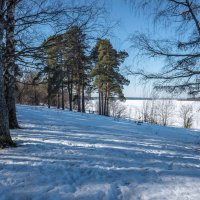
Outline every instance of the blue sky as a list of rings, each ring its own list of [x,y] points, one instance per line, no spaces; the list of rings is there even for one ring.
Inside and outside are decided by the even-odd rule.
[[[127,39],[133,34],[139,32],[153,35],[155,34],[159,35],[160,31],[159,30],[155,30],[155,28],[152,21],[148,19],[148,16],[142,14],[131,8],[130,4],[126,3],[125,4],[125,0],[110,0],[105,4],[107,4],[107,8],[110,13],[110,18],[115,20],[119,20],[119,25],[116,26],[113,31],[114,35],[110,37],[110,39],[114,47],[119,50],[126,50],[129,54],[129,56],[126,61],[125,64],[126,65],[134,67],[134,63],[133,61],[135,54],[134,50],[131,47],[131,42]],[[125,87],[125,88],[124,92],[126,97],[142,97],[147,95],[144,91],[144,86],[138,83],[138,82],[135,77],[130,76],[129,79],[131,81],[129,86]],[[150,71],[158,71],[161,67],[163,62],[159,61],[149,61],[145,60],[141,62],[140,61],[141,68],[145,68],[149,70]]]

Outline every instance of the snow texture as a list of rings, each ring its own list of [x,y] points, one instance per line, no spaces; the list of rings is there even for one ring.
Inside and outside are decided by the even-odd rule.
[[[131,200],[199,200],[200,190],[200,132],[197,130],[193,130],[145,124],[139,125],[135,123],[124,120],[117,121],[111,118],[89,114],[83,114],[40,107],[17,106],[19,120],[23,129],[12,131],[12,136],[20,147],[0,150],[0,200],[69,200],[73,199],[90,200],[115,200],[120,199]]]

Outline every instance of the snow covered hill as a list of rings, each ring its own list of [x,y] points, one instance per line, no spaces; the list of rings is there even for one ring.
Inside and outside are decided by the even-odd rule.
[[[25,129],[12,131],[12,136],[19,146],[18,148],[0,150],[0,200],[49,200],[67,200],[79,199],[94,200],[98,199],[113,200],[121,199],[128,200],[200,200],[200,132],[196,130],[190,130],[178,128],[156,126],[146,124],[138,125],[132,122],[126,121],[116,121],[111,118],[86,114],[83,114],[53,109],[49,110],[41,107],[18,106],[18,115],[21,126]]]

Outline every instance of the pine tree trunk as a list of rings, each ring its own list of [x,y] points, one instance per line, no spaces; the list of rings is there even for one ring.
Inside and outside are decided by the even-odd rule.
[[[77,58],[76,65],[76,71],[77,69],[76,74],[77,78],[76,76],[77,82],[77,94],[76,92],[77,96],[77,100],[78,112],[81,112],[81,75],[82,69],[80,68],[80,64],[78,59],[80,58]]]
[[[103,114],[101,112],[101,93],[99,88],[99,115]]]
[[[9,117],[9,122],[10,128],[19,128],[19,127],[16,114],[16,109],[15,90],[15,81],[16,83],[15,76],[16,69],[15,60],[15,48],[14,31],[15,21],[14,17],[15,11],[15,0],[7,0],[7,15],[6,34],[6,41],[5,60],[5,71],[4,75],[5,85],[5,96],[8,109]]]
[[[110,96],[109,89],[109,84],[107,84],[107,95],[106,108],[106,116],[109,116],[109,94]]]
[[[81,94],[80,87],[80,83],[78,83],[77,92],[77,100],[78,112],[81,112],[81,105],[80,92]]]
[[[106,89],[104,100],[104,115],[107,116],[107,91]]]
[[[48,93],[48,106],[49,110],[51,106],[51,95],[49,91]]]
[[[47,102],[49,110],[51,106],[51,84],[50,77],[50,73],[48,73],[48,81],[47,79],[48,83],[48,90],[47,88],[48,92],[47,101],[49,102]]]
[[[60,91],[58,91],[57,96],[57,108],[60,109]]]
[[[66,109],[63,107],[65,107],[64,104],[64,85],[62,80],[62,110]]]
[[[72,102],[73,98],[72,93],[72,87],[73,87],[71,83],[68,83],[68,89],[69,103],[69,110],[72,111]]]
[[[82,86],[82,112],[85,113],[85,96],[84,89],[85,91],[84,83]]]
[[[109,96],[107,94],[107,107],[106,105],[107,109],[106,115],[109,116]]]
[[[4,0],[0,0],[0,147],[4,147],[8,145],[11,146],[15,145],[14,144],[11,138],[9,129],[9,125],[8,112],[5,99],[4,92],[4,88],[3,69],[3,58],[2,56],[3,52],[2,48],[4,27],[3,14],[3,10],[5,3],[5,1]]]
[[[73,83],[72,76],[73,78],[72,74],[73,76],[73,70],[72,69],[68,67],[67,70],[67,77],[68,81],[67,85],[69,102],[69,110],[72,111],[72,107],[73,95]]]
[[[38,106],[39,104],[38,99],[37,101],[37,96],[36,85],[35,84],[33,85],[34,89],[34,105]]]
[[[104,96],[102,91],[101,94],[101,115],[104,115]]]
[[[72,111],[73,107],[72,103],[73,101],[73,92],[72,91],[73,89],[71,85],[70,92],[70,111]]]

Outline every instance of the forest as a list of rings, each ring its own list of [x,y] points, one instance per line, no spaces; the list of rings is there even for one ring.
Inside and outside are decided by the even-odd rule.
[[[127,51],[119,51],[114,48],[109,39],[106,38],[107,33],[110,29],[109,25],[105,24],[106,11],[102,4],[97,1],[91,1],[87,3],[83,1],[81,6],[64,1],[40,0],[38,1],[15,0],[1,1],[1,69],[0,78],[1,82],[0,119],[0,143],[1,147],[14,144],[10,136],[9,129],[20,128],[17,120],[16,111],[16,103],[34,105],[46,105],[64,109],[74,110],[85,113],[85,104],[91,97],[91,93],[97,92],[99,99],[99,114],[109,116],[109,103],[117,98],[124,100],[123,89],[124,85],[128,85],[130,81],[120,72],[120,66],[128,56]],[[44,30],[52,34],[45,34]]]

